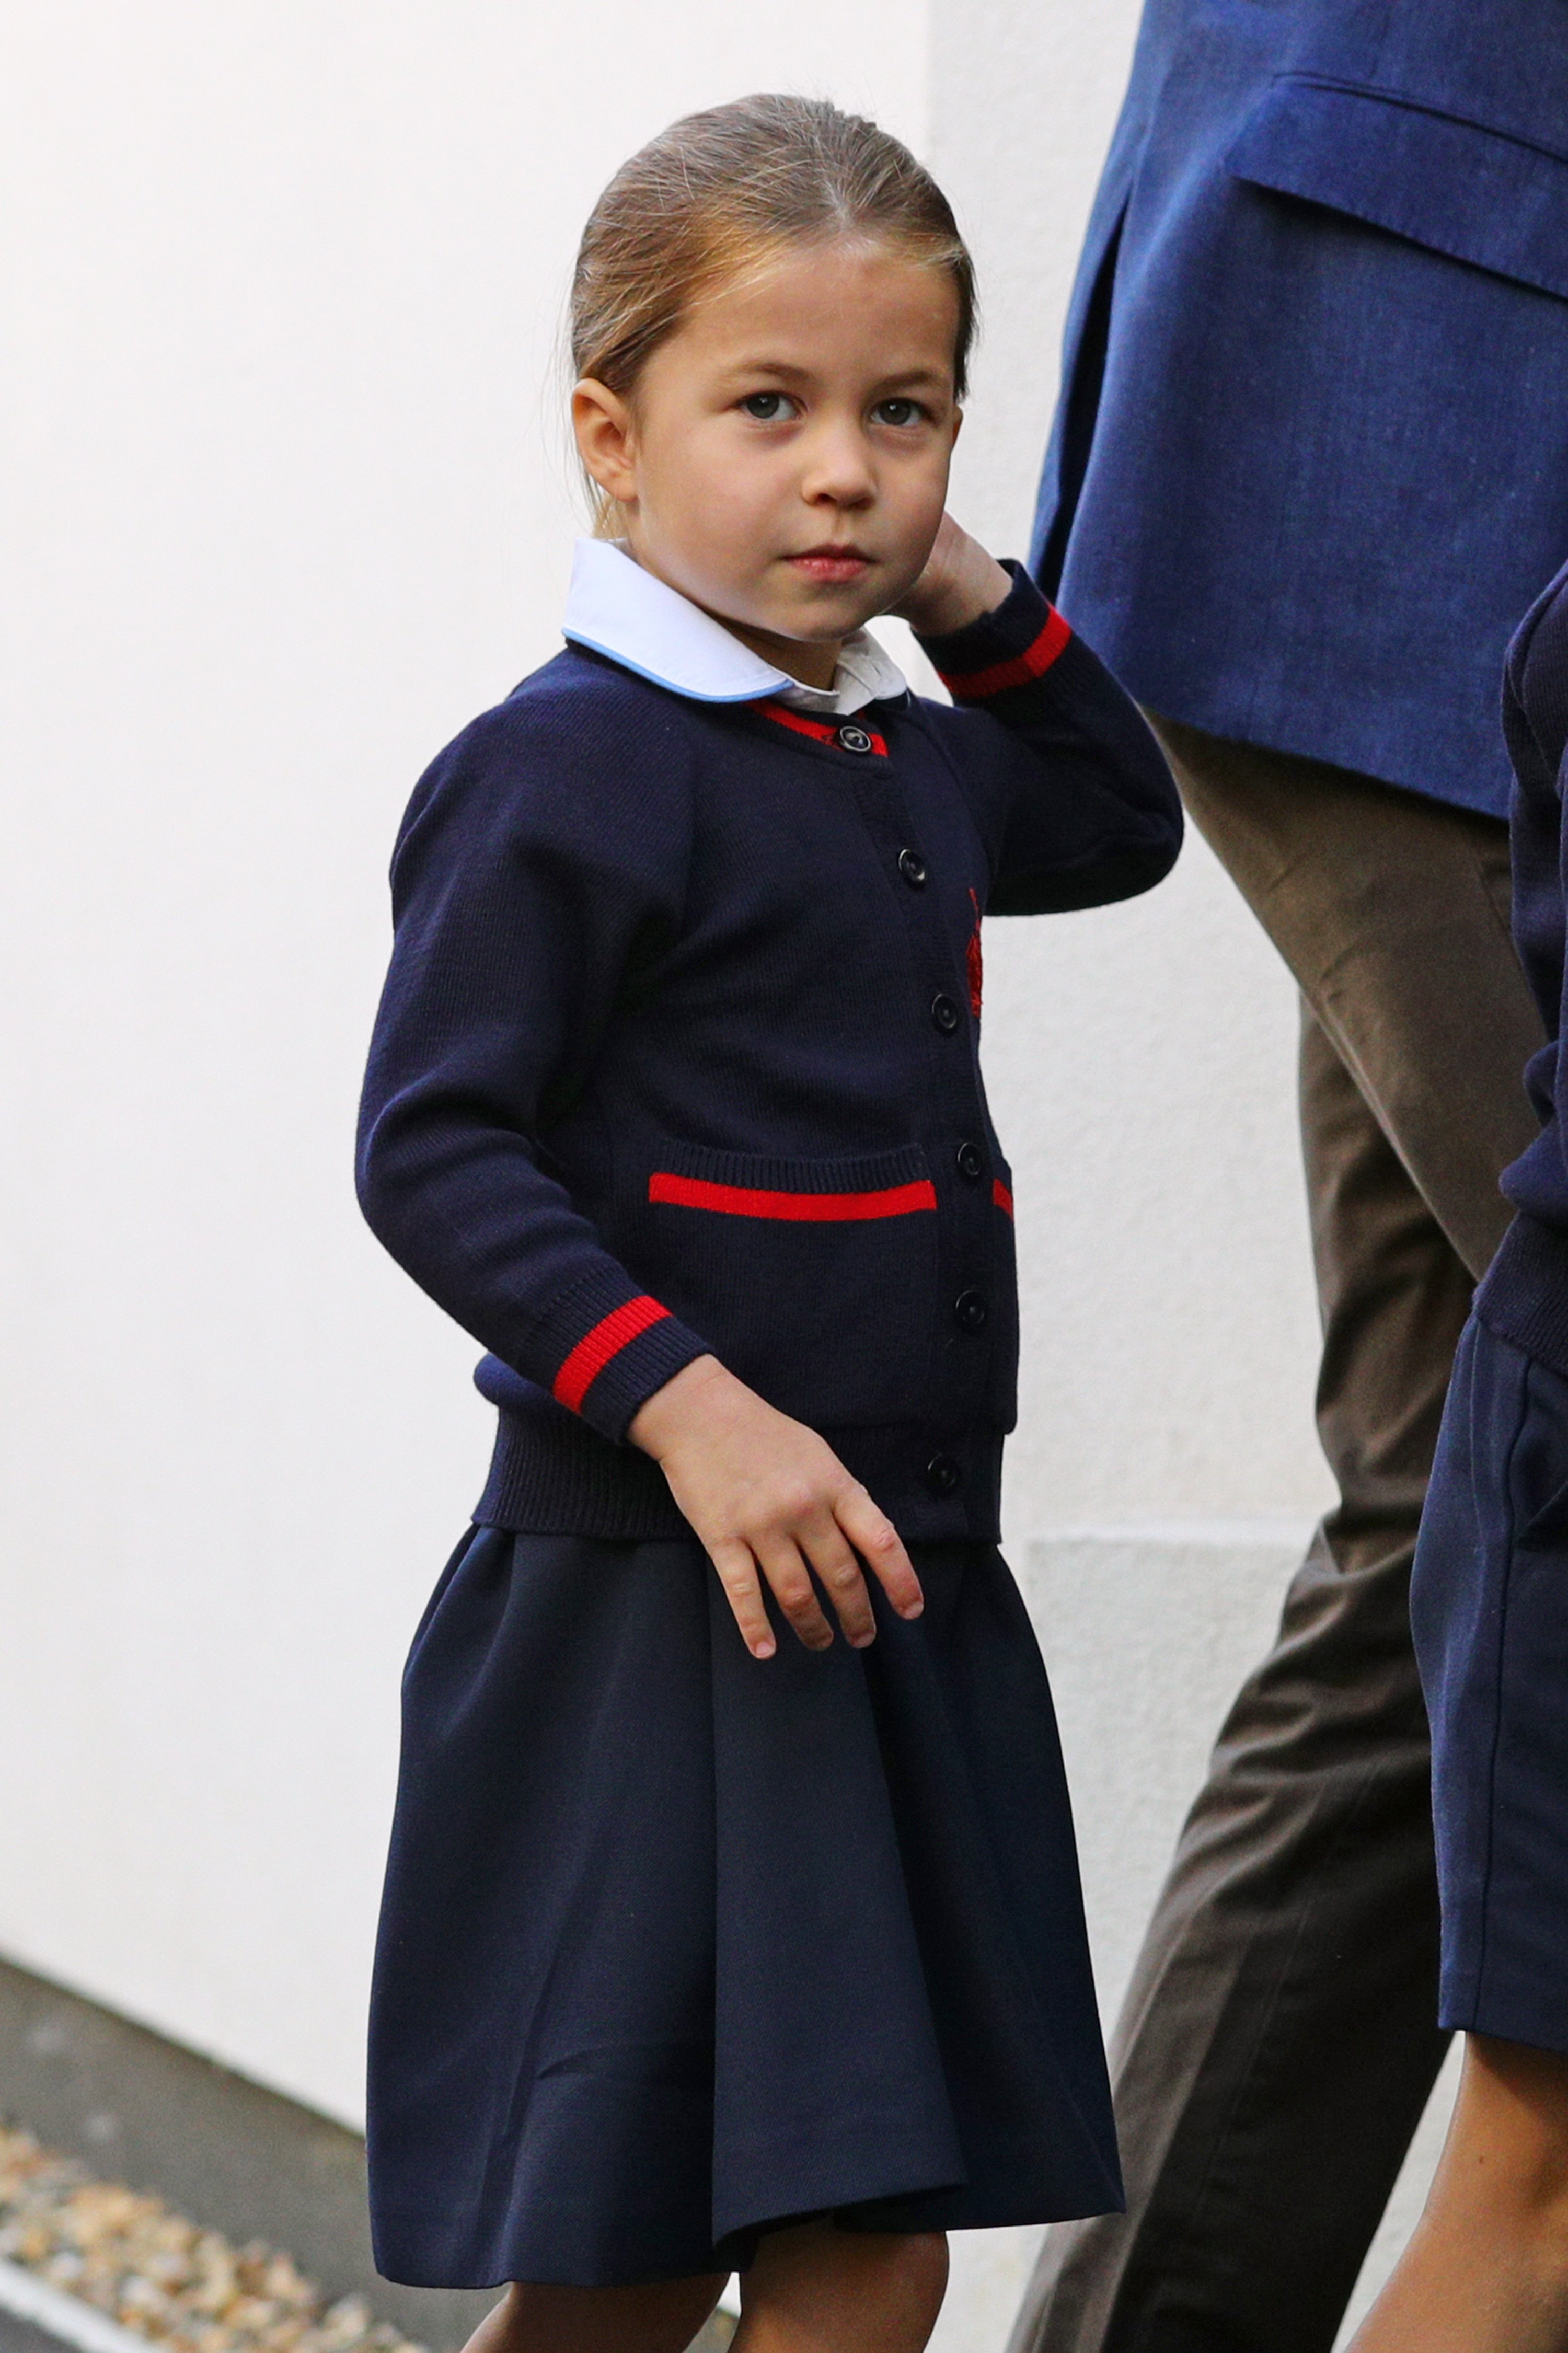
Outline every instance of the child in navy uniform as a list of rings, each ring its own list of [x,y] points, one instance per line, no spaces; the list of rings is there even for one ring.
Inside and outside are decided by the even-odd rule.
[[[416,1636],[373,2006],[370,2146],[377,2262],[392,2278],[437,2285],[516,2283],[479,2333],[489,2353],[679,2353],[739,2267],[743,2353],[918,2353],[941,2305],[947,2231],[1105,2211],[1121,2193],[1065,1785],[1043,1663],[997,1545],[998,1476],[1017,1356],[1012,1192],[979,1078],[980,916],[1077,908],[1142,892],[1172,866],[1181,837],[1176,796],[1139,714],[1019,569],[1003,569],[942,512],[973,311],[970,263],[941,192],[896,141],[825,103],[765,97],[680,122],[622,169],[586,229],[574,288],[574,427],[606,534],[580,547],[561,654],[462,733],[420,782],[395,853],[395,947],[368,1067],[359,1164],[364,1211],[394,1255],[489,1351],[478,1380],[500,1414],[489,1486]],[[920,703],[863,625],[882,610],[910,617],[958,705]]]
[[[1451,2130],[1421,2224],[1353,2347],[1362,2353],[1568,2353],[1568,570],[1545,591],[1516,633],[1507,661],[1503,716],[1515,776],[1510,816],[1514,936],[1548,1032],[1525,1077],[1542,1132],[1501,1179],[1517,1214],[1479,1288],[1457,1355],[1413,1569],[1411,1615],[1432,1730],[1435,1815],[1442,1923],[1439,2023],[1468,2037]]]

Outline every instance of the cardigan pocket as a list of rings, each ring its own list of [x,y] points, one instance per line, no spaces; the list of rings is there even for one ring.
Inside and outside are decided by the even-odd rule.
[[[923,1152],[915,1145],[879,1155],[826,1160],[754,1155],[673,1143],[658,1153],[647,1180],[647,1261],[657,1295],[707,1338],[725,1366],[781,1409],[816,1427],[876,1426],[920,1419],[927,1392],[938,1282],[937,1196]]]
[[[1354,216],[1403,239],[1505,278],[1568,300],[1568,157],[1495,128],[1445,112],[1392,90],[1300,74],[1278,78],[1243,127],[1226,159],[1229,172],[1243,181]]]

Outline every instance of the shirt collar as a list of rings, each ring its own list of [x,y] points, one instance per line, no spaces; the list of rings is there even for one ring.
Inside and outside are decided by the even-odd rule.
[[[563,631],[565,637],[683,696],[702,702],[742,702],[773,697],[802,710],[847,716],[871,702],[900,697],[907,690],[902,672],[868,630],[858,630],[844,641],[833,685],[826,690],[807,687],[767,662],[689,599],[643,568],[617,543],[583,538],[577,542]]]

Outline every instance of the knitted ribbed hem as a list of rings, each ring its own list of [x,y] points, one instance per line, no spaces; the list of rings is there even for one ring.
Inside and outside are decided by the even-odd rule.
[[[1568,1233],[1521,1212],[1517,1214],[1476,1294],[1475,1313],[1489,1330],[1568,1378]]]
[[[477,1523],[519,1533],[575,1535],[608,1539],[647,1540],[690,1535],[657,1463],[633,1446],[616,1446],[584,1424],[559,1413],[533,1416],[501,1410],[489,1480],[472,1516]],[[939,1440],[911,1426],[823,1430],[826,1442],[896,1525],[904,1542],[998,1541],[1003,1433],[985,1429]],[[947,1493],[932,1492],[931,1465],[957,1480]]]
[[[517,1532],[639,1540],[689,1535],[690,1528],[678,1509],[658,1464],[634,1446],[615,1444],[586,1424],[557,1414],[549,1422],[504,1411],[500,1414],[496,1444],[486,1486],[473,1514],[476,1523]]]

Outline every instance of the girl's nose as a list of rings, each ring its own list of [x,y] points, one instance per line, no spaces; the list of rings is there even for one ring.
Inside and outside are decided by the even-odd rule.
[[[826,427],[813,438],[805,455],[801,488],[808,502],[828,502],[842,506],[855,506],[866,503],[875,492],[875,478],[862,436],[852,427]]]

